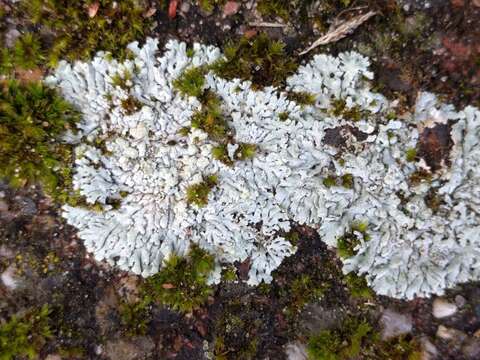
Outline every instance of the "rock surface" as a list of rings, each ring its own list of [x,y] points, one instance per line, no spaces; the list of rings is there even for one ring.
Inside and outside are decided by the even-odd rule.
[[[432,313],[435,318],[443,318],[448,317],[454,315],[457,311],[458,309],[456,305],[447,301],[446,300],[441,298],[438,298],[434,300]]]

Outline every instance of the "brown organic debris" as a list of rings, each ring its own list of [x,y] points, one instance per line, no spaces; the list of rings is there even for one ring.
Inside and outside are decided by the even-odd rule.
[[[88,6],[88,16],[91,18],[95,17],[99,9],[100,5],[100,4],[98,1],[93,3]]]
[[[352,19],[340,22],[336,27],[332,28],[325,34],[314,42],[310,47],[309,47],[298,55],[303,55],[309,52],[319,46],[324,45],[341,40],[351,33],[362,24],[372,17],[378,13],[374,11],[370,11],[366,13],[352,18]]]

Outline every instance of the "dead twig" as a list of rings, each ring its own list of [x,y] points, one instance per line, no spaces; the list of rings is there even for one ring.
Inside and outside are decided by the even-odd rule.
[[[249,26],[256,27],[283,27],[281,28],[288,26],[285,24],[278,23],[264,22],[253,22],[249,23]]]
[[[344,38],[351,33],[362,24],[372,17],[378,13],[374,11],[370,11],[368,12],[357,16],[349,20],[341,22],[338,26],[330,30],[325,34],[314,42],[310,47],[309,47],[298,55],[303,55],[307,53],[317,47],[323,45],[337,41]]]

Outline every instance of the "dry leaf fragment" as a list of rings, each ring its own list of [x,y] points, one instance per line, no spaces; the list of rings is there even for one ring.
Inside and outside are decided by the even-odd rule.
[[[100,3],[98,1],[93,3],[88,6],[88,16],[91,18],[95,17],[99,9]]]
[[[170,0],[169,5],[168,12],[168,16],[170,19],[174,19],[176,16],[178,4],[179,1],[177,0]]]
[[[147,10],[147,11],[144,15],[145,18],[149,18],[153,16],[157,11],[158,10],[154,7],[152,7]]]
[[[308,48],[300,53],[299,55],[303,55],[307,53],[317,47],[323,45],[333,42],[335,42],[345,37],[352,32],[358,27],[372,17],[378,13],[373,11],[369,11],[369,12],[355,17],[349,20],[340,23],[340,25],[335,28],[330,30],[325,34],[317,40]]]

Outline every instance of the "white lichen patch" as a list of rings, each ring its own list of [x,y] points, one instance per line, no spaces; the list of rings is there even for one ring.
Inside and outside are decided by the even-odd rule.
[[[170,40],[163,55],[159,56],[156,41],[151,39],[140,49],[136,43],[130,45],[135,59],[119,63],[101,52],[90,62],[71,65],[63,62],[48,82],[60,88],[64,95],[84,113],[79,135],[66,137],[77,142],[74,185],[90,204],[103,204],[101,212],[79,207],[64,206],[64,217],[77,229],[88,250],[99,260],[106,260],[122,269],[146,276],[156,273],[170,253],[185,254],[192,242],[214,254],[220,263],[242,262],[250,259],[249,283],[271,282],[273,272],[286,257],[294,253],[294,245],[279,235],[290,230],[291,221],[315,227],[324,241],[331,246],[355,223],[368,223],[368,237],[360,237],[353,257],[343,259],[345,272],[354,271],[364,275],[377,293],[399,298],[438,294],[460,282],[480,278],[480,238],[479,151],[480,111],[470,107],[457,113],[452,107],[440,104],[432,94],[420,94],[415,112],[398,118],[391,117],[394,106],[381,95],[371,91],[368,82],[372,77],[368,59],[356,53],[343,53],[337,57],[318,55],[288,80],[288,90],[314,94],[315,106],[300,106],[273,87],[254,92],[248,82],[224,80],[207,71],[204,87],[219,97],[222,111],[236,143],[255,144],[255,156],[229,166],[212,157],[212,149],[219,144],[198,128],[186,134],[180,130],[190,126],[191,116],[202,106],[197,98],[185,98],[175,90],[173,83],[186,69],[211,63],[222,56],[217,48],[195,44],[192,58],[188,56],[185,44]],[[432,173],[426,181],[411,182],[416,173],[430,171],[424,161],[408,161],[406,152],[417,146],[422,129],[439,123],[451,125],[453,145],[448,168]],[[187,201],[187,189],[213,175],[217,178],[205,205],[200,207]],[[441,200],[435,210],[426,205],[433,189]],[[238,147],[233,143],[227,147],[231,158]]]

